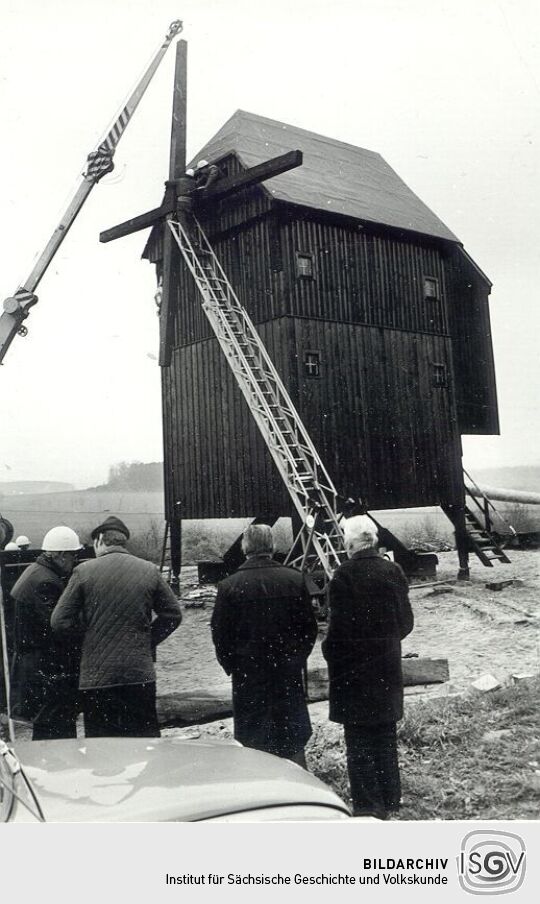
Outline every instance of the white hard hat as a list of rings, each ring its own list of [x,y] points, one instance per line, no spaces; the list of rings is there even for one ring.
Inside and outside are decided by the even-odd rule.
[[[18,551],[19,547],[16,542],[12,541],[11,541],[5,545],[5,551]]]
[[[70,528],[65,526],[57,526],[48,531],[45,536],[41,547],[43,551],[75,551],[82,548],[78,535]]]
[[[22,536],[17,537],[15,542],[19,547],[24,546],[29,546],[30,542],[29,538],[24,535],[20,535]]]
[[[204,159],[201,159],[201,160],[197,162],[197,169],[200,169],[205,167],[209,165],[208,161]]]

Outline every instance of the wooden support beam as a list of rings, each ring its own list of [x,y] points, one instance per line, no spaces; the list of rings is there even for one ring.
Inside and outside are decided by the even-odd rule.
[[[185,176],[186,162],[187,79],[187,43],[181,39],[177,44],[171,132],[171,138],[169,164],[169,182],[175,182]],[[164,230],[163,245],[163,277],[162,298],[160,314],[160,337],[159,360],[160,366],[169,366],[171,361],[171,353],[174,319],[174,294],[178,281],[178,250],[175,245],[171,231],[167,226]]]
[[[175,591],[179,591],[180,587],[180,576],[182,564],[182,520],[181,503],[177,501],[174,507],[174,514],[169,526],[170,528],[170,556],[172,577],[171,578],[171,586]]]
[[[222,179],[207,189],[201,189],[195,192],[194,200],[198,204],[214,203],[225,198],[241,189],[246,188],[286,172],[301,165],[303,160],[303,153],[299,150],[295,150],[269,160],[250,168],[241,174],[228,177]]]
[[[173,93],[173,101],[169,163],[169,180],[175,180],[186,173],[186,137],[187,115],[187,43],[184,39],[177,42],[175,77]]]
[[[190,725],[218,720],[232,716],[232,699],[230,687],[223,685],[218,687],[206,689],[196,688],[189,692],[165,694],[158,697],[158,714],[160,723],[164,725]],[[448,660],[444,659],[407,658],[402,660],[404,687],[447,682],[449,676]],[[328,699],[328,674],[326,668],[315,668],[308,671],[308,702],[316,702]]]

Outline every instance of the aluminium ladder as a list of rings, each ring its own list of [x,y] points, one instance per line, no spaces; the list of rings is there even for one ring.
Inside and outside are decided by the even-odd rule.
[[[322,565],[328,579],[345,557],[344,542],[337,505],[338,494],[253,323],[234,291],[199,223],[193,215],[188,215],[184,225],[171,217],[167,223],[199,290],[203,309],[290,495],[302,522],[302,527],[291,549],[297,548],[298,540],[303,553],[288,563],[309,572]]]

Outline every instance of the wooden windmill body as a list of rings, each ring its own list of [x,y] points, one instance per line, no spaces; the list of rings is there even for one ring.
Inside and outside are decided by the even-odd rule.
[[[162,206],[104,233],[104,241],[152,225],[144,255],[155,264],[162,287],[160,357],[162,368],[166,516],[173,531],[173,550],[179,546],[181,519],[252,517],[271,521],[292,512],[289,496],[201,307],[199,294],[164,222],[167,217],[185,218],[193,208],[239,298],[254,322],[342,498],[361,499],[370,510],[441,505],[456,526],[462,569],[467,567],[467,551],[461,435],[499,433],[488,301],[491,283],[466,253],[456,236],[423,204],[378,154],[239,110],[196,156],[212,165],[217,176],[205,189],[185,175],[186,44],[178,43],[169,180]]]

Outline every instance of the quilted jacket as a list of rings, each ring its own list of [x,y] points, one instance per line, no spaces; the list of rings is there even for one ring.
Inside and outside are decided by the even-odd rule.
[[[130,554],[121,546],[112,546],[96,559],[81,563],[74,572],[51,617],[52,630],[60,635],[84,631],[80,672],[80,689],[86,689],[124,685],[143,684],[155,681],[154,655],[155,647],[179,626],[182,618],[180,604],[153,564]]]

